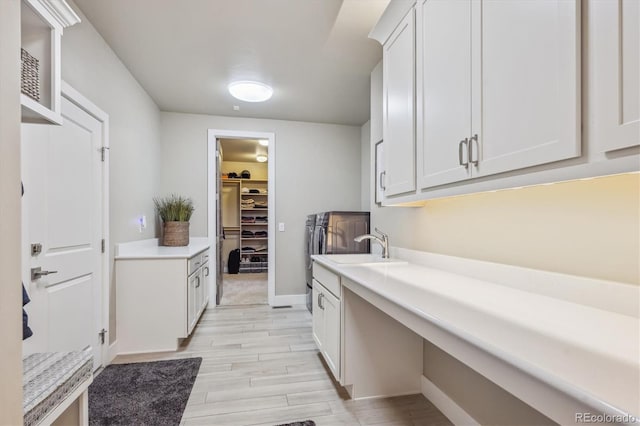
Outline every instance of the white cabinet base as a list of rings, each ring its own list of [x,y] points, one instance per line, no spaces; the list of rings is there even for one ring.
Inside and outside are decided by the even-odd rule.
[[[344,378],[343,383],[353,399],[396,396],[420,393],[423,358],[423,345],[422,338],[348,289],[343,286],[344,330],[343,353]]]
[[[147,259],[145,260],[117,260],[116,265],[117,334],[119,354],[171,351],[178,349],[179,338],[187,337],[186,321],[187,315],[187,287],[186,283],[187,271],[187,263],[185,259]]]

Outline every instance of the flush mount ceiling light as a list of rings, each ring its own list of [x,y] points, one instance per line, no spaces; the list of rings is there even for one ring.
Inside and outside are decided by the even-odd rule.
[[[265,162],[267,161],[267,157],[266,155],[258,154],[256,157],[256,161],[259,162]]]
[[[273,89],[269,86],[263,83],[252,81],[237,81],[229,84],[228,89],[232,96],[240,100],[248,102],[262,102],[270,99],[273,93]]]
[[[269,140],[267,139],[260,139],[262,140],[258,140],[258,143],[262,146],[268,146],[269,142]]]

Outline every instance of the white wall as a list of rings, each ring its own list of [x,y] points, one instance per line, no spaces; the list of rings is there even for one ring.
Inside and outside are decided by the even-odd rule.
[[[191,221],[191,235],[207,237],[207,129],[259,131],[275,133],[276,158],[274,163],[276,178],[276,222],[285,222],[286,232],[276,234],[276,295],[305,294],[304,261],[304,226],[307,214],[328,210],[360,210],[360,127],[285,121],[171,113],[162,112],[161,117],[162,153],[162,187],[164,192],[179,193],[193,198],[196,209]]]
[[[21,273],[21,229],[20,186],[20,69],[20,1],[0,1],[0,197],[1,201],[0,206],[0,343],[0,375],[2,382],[0,389],[0,424],[5,425],[22,424],[22,344],[21,289],[20,285]]]
[[[111,342],[116,338],[115,321],[115,286],[113,268],[113,245],[123,242],[155,237],[155,216],[152,198],[159,193],[160,156],[159,129],[160,112],[155,103],[138,83],[75,4],[70,4],[81,17],[82,22],[65,30],[62,40],[62,78],[110,116],[110,217],[111,297],[109,333]],[[136,219],[139,215],[147,215],[148,228],[143,232],[139,232]]]

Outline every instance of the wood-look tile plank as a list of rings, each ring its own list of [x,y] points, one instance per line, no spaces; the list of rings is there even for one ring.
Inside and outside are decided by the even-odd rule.
[[[301,421],[314,418],[315,417],[331,415],[331,410],[326,403],[317,403],[303,406],[284,407],[254,410],[234,413],[184,419],[184,423],[189,426],[202,425],[231,426],[249,426],[266,423],[276,424],[288,422]]]
[[[272,376],[258,377],[251,377],[251,386],[253,387],[300,382],[305,382],[317,380],[329,380],[325,372],[318,372],[308,373],[303,373],[288,374],[290,373]]]
[[[325,390],[304,392],[288,393],[287,395],[288,405],[303,405],[317,402],[321,402],[341,400],[348,398],[348,396],[345,391],[341,391],[334,388]]]
[[[287,402],[286,397],[282,395],[266,397],[234,400],[200,404],[187,407],[183,415],[184,418],[191,418],[242,412],[287,406]]]
[[[220,388],[218,389],[213,389],[207,393],[206,402],[226,401],[238,399],[282,395],[286,395],[288,391],[295,393],[334,389],[333,383],[328,380],[315,380],[317,381],[298,382],[285,384],[265,386],[251,387],[247,389],[234,389],[228,390]]]

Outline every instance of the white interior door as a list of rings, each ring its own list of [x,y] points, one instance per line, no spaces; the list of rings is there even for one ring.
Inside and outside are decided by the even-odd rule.
[[[102,344],[99,333],[103,329],[102,294],[102,260],[101,245],[103,224],[102,211],[102,163],[100,149],[102,145],[102,123],[65,98],[62,99],[62,112],[64,120],[63,126],[39,125],[22,125],[22,170],[25,192],[23,202],[26,220],[24,241],[28,244],[42,244],[41,252],[25,259],[27,269],[39,267],[52,273],[26,283],[32,302],[26,306],[34,336],[24,342],[24,353],[79,350],[90,344],[93,349],[95,369],[102,365]]]

